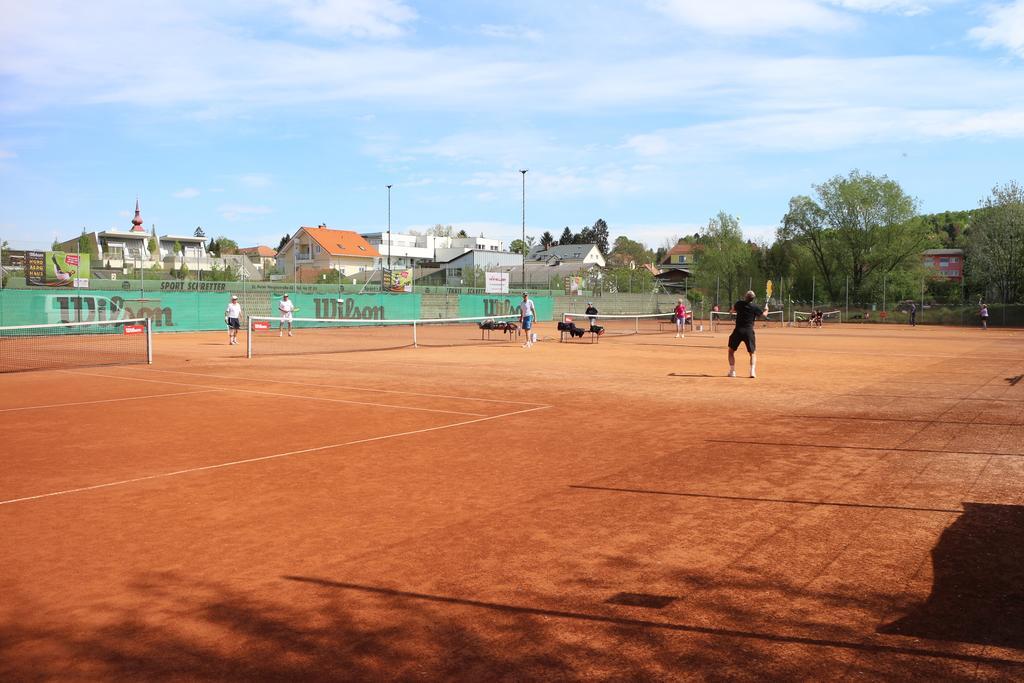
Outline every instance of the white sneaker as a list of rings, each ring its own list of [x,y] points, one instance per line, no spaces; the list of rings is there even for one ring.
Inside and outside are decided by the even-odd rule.
[[[290,331],[289,330],[288,336],[291,337],[293,336],[292,332]]]
[[[727,373],[727,377],[736,377],[736,375],[735,370],[731,370]]]
[[[283,332],[279,332],[279,337],[283,337]]]
[[[750,378],[756,378],[756,371],[752,370],[751,370],[750,374]]]
[[[677,333],[675,336],[675,338],[680,338],[680,334]]]
[[[678,335],[679,338],[685,338],[685,335],[683,334]]]

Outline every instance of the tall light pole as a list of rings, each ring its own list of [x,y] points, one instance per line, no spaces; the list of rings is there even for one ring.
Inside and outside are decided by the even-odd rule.
[[[390,184],[386,186],[387,188],[387,202],[388,206],[387,219],[388,253],[388,270],[391,271],[391,191],[392,185]]]
[[[521,241],[523,253],[522,256],[522,278],[523,288],[526,289],[525,263],[527,254],[527,246],[525,240],[525,179],[528,169],[521,169],[519,171],[522,175],[522,232]]]

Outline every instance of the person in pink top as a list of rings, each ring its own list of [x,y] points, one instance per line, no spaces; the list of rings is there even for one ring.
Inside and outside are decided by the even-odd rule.
[[[674,318],[677,330],[676,338],[683,338],[684,334],[686,318],[686,307],[682,299],[678,299],[674,311]]]

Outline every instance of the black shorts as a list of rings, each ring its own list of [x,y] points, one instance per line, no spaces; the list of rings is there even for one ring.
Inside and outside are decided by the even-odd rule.
[[[240,320],[237,318],[228,318],[227,322],[228,328],[237,330],[240,329]]]
[[[746,348],[749,353],[754,353],[756,349],[756,345],[755,336],[753,328],[735,328],[729,338],[728,344],[730,349],[734,351],[737,350],[741,342],[745,343]]]

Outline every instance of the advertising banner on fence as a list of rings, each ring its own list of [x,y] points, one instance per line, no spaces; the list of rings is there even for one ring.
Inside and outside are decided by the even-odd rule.
[[[68,253],[60,251],[28,251],[25,256],[25,262],[26,284],[30,286],[65,287],[85,288],[89,287],[90,265],[90,258],[89,254]]]
[[[573,296],[582,296],[584,287],[583,282],[583,277],[579,276],[566,277],[566,294]]]
[[[413,286],[412,279],[412,272],[409,270],[386,270],[384,276],[386,289],[391,292],[412,292]]]
[[[507,273],[500,273],[486,272],[485,293],[490,294],[508,294],[510,285],[510,275]]]

